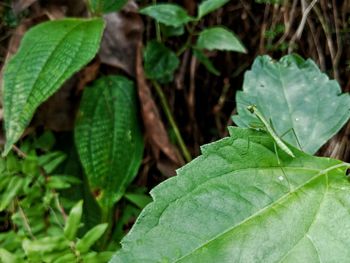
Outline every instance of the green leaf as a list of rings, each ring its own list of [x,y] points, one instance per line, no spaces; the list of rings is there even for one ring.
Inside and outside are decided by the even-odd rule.
[[[54,262],[55,263],[61,263],[72,262],[76,262],[77,260],[76,254],[75,256],[72,252],[66,252],[68,253],[62,256],[57,258]]]
[[[39,165],[45,170],[45,172],[49,174],[53,172],[66,158],[67,157],[65,153],[56,151],[58,152],[54,152],[48,153],[39,157],[38,160]]]
[[[150,197],[147,195],[143,194],[131,193],[127,193],[126,195],[125,193],[125,198],[129,201],[134,204],[138,207],[142,209],[149,203],[152,201]]]
[[[63,250],[68,249],[70,244],[69,241],[62,236],[58,236],[54,237],[45,237],[40,239],[32,240],[25,239],[22,244],[24,250],[26,254],[29,258],[40,258],[44,255],[51,254],[49,253],[55,252],[59,252]],[[36,262],[42,262],[40,261],[33,261]]]
[[[83,257],[83,262],[86,263],[102,263],[109,262],[109,261],[113,255],[113,252],[108,251],[104,251],[104,252],[97,253],[95,252],[91,252]]]
[[[83,207],[83,201],[79,201],[71,210],[67,219],[66,224],[64,228],[64,233],[65,237],[69,240],[74,240],[75,237],[80,225]]]
[[[348,164],[328,158],[321,158],[310,156],[290,146],[296,157],[292,158],[277,148],[280,162],[276,155],[273,139],[268,134],[250,129],[230,128],[230,137],[202,147],[202,155],[177,171],[179,175],[162,183],[151,191],[154,201],[144,209],[131,231],[122,241],[123,248],[117,252],[111,262],[222,262],[346,262],[350,255],[349,248],[350,222],[349,212],[350,206],[350,184],[345,174]]]
[[[4,248],[0,248],[0,258],[1,262],[8,263],[20,263],[21,261],[15,254],[11,253],[5,249]]]
[[[6,134],[6,143],[3,155],[7,155],[14,143],[16,143],[31,120],[38,106],[50,97],[54,92],[58,90],[63,83],[92,59],[98,50],[104,24],[103,19],[98,18],[89,20],[77,19],[68,19],[46,22],[34,27],[26,33],[22,41],[18,52],[5,66],[3,81],[4,97],[4,123]]]
[[[88,252],[92,245],[94,245],[97,240],[100,239],[106,230],[108,226],[108,224],[99,224],[87,232],[82,239],[79,240],[76,245],[76,249],[81,253],[85,253]]]
[[[145,73],[148,79],[157,80],[163,83],[169,82],[173,80],[173,76],[175,71],[178,67],[180,63],[179,59],[174,52],[161,43],[154,41],[149,41],[144,51],[144,63]]]
[[[92,10],[92,12],[97,14],[104,13],[108,13],[118,11],[122,9],[124,5],[129,1],[127,0],[89,0],[90,7]]]
[[[35,139],[35,143],[34,144],[35,148],[38,148],[42,150],[47,152],[51,150],[54,145],[56,141],[54,134],[50,131],[46,131],[48,132],[43,133],[39,138]]]
[[[13,176],[9,182],[7,188],[4,193],[2,193],[0,201],[0,212],[5,210],[13,200],[19,192],[23,187],[25,182],[24,178],[22,178],[18,176]]]
[[[155,4],[157,5],[152,5],[142,9],[140,11],[141,14],[149,16],[155,19],[157,22],[162,23],[169,26],[178,27],[187,23],[193,20],[193,18],[187,14],[186,10],[183,8],[175,4]]]
[[[203,1],[202,1],[198,8],[198,19],[200,19],[204,16],[214,11],[229,2],[229,0],[205,0]]]
[[[180,26],[176,27],[164,25],[165,24],[160,24],[161,26],[161,32],[163,36],[167,37],[180,36],[184,34],[185,32],[183,24],[182,26]]]
[[[122,197],[126,188],[136,175],[142,159],[143,151],[143,140],[138,118],[138,108],[136,94],[136,90],[132,82],[124,77],[118,76],[109,76],[98,80],[90,87],[85,90],[80,107],[80,111],[75,130],[75,140],[79,155],[92,191],[97,194],[97,198],[100,204],[105,208],[109,208]]]
[[[247,53],[246,49],[240,41],[238,37],[231,31],[222,27],[214,27],[203,30],[199,35],[196,46],[197,48],[211,50],[217,50],[234,51],[242,53]]]
[[[217,76],[220,76],[220,71],[218,71],[209,59],[201,50],[197,49],[193,49],[193,53],[194,55],[198,60],[200,62],[204,65],[209,72]]]
[[[47,179],[47,183],[46,184],[48,188],[55,189],[65,189],[71,187],[72,184],[81,184],[81,182],[77,177],[61,175],[54,175],[56,176],[51,176]]]
[[[233,118],[235,123],[241,127],[248,127],[251,122],[257,119],[245,109],[248,105],[255,104],[262,113],[266,119],[270,119],[273,124],[274,128],[279,135],[286,133],[283,139],[297,147],[301,146],[302,150],[311,154],[315,153],[324,143],[337,133],[348,120],[350,116],[350,98],[349,94],[342,94],[341,89],[335,80],[331,80],[324,74],[319,69],[312,60],[305,60],[298,56],[294,55],[289,55],[284,57],[279,61],[273,61],[269,56],[261,56],[256,58],[251,70],[246,73],[243,86],[243,92],[238,92],[236,98],[238,115]],[[298,139],[297,142],[293,129]]]

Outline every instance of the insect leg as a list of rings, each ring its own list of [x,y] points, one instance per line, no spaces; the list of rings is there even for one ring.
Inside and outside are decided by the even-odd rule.
[[[274,141],[273,145],[274,143],[274,149],[276,156],[278,164],[279,166],[281,163],[279,157],[276,143]]]
[[[303,150],[299,140],[295,132],[294,128],[291,128],[289,129],[283,133],[280,137],[282,138],[291,131],[292,131],[292,132],[297,143],[300,150]]]

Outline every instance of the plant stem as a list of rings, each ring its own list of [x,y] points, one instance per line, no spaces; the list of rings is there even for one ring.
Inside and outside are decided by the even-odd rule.
[[[152,83],[160,99],[161,105],[166,116],[175,134],[176,139],[179,146],[186,161],[190,162],[192,159],[191,155],[185,144],[177,125],[171,112],[170,109],[169,105],[167,101],[164,93],[159,83],[153,80]]]
[[[107,228],[105,232],[97,244],[97,245],[100,250],[101,251],[105,250],[108,244],[112,230],[113,222],[113,207],[107,206],[104,204],[100,203],[99,205],[101,210],[101,223],[106,223],[108,224]]]
[[[157,41],[161,43],[162,41],[161,35],[160,24],[155,20],[156,36]],[[153,0],[153,4],[156,5],[157,1],[155,0]]]
[[[176,52],[176,54],[178,57],[184,53],[187,49],[191,47],[192,42],[192,38],[195,34],[195,28],[197,24],[197,22],[195,22],[190,26],[187,25],[187,29],[189,34],[187,39],[183,46]]]

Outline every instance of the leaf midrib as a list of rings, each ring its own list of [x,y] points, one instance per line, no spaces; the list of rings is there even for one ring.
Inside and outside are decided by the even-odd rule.
[[[15,122],[16,123],[20,122],[21,117],[25,108],[34,89],[33,88],[36,84],[42,74],[43,70],[50,60],[55,53],[58,48],[63,42],[71,32],[73,32],[76,28],[80,26],[84,23],[86,23],[86,21],[77,21],[80,22],[75,25],[68,31],[64,34],[55,47],[48,57],[39,71],[33,83],[33,85],[31,85],[31,89],[28,95],[24,104],[23,105],[21,113],[18,115],[18,119]],[[8,129],[11,130],[11,128],[14,122],[12,121],[11,122],[12,116],[12,112],[13,114],[12,108],[14,96],[11,96],[11,100],[9,102],[9,113],[8,111],[9,116],[8,125]],[[18,130],[13,138],[7,138],[7,142],[8,141],[12,144],[20,135],[18,135]],[[31,51],[29,51],[25,53],[27,54]],[[76,56],[77,52],[73,55]],[[65,70],[63,74],[62,75],[67,71]],[[82,42],[83,41],[81,41],[80,46]],[[8,144],[7,149],[9,146]]]
[[[179,262],[192,254],[203,247],[214,241],[223,235],[244,224],[250,220],[261,214],[267,210],[279,204],[282,200],[286,199],[292,194],[296,192],[314,180],[318,179],[321,176],[334,169],[344,166],[348,165],[344,163],[341,163],[319,171],[316,175],[312,177],[308,180],[294,189],[293,191],[289,191],[289,192],[282,196],[274,202],[269,205],[266,206],[257,212],[248,217],[241,222],[231,227],[224,231],[192,250],[188,253],[180,258],[176,259],[173,263]],[[295,167],[282,167],[285,168],[295,168],[303,170],[311,170],[318,171],[318,169],[303,168]],[[243,168],[245,169],[241,169],[234,171],[234,173],[245,170],[253,169],[255,168]],[[267,169],[281,169],[281,167],[265,167],[266,170]],[[327,184],[327,191],[328,189],[328,182]],[[258,168],[260,169],[264,169],[264,168]],[[226,174],[221,175],[222,176]]]

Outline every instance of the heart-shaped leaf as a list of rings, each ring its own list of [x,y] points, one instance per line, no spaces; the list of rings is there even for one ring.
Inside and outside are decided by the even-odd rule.
[[[247,106],[254,104],[262,113],[266,119],[270,119],[276,131],[280,135],[286,133],[283,139],[297,147],[301,146],[302,150],[311,154],[315,153],[328,140],[337,133],[348,120],[350,116],[350,98],[349,94],[342,94],[339,85],[335,80],[331,80],[324,74],[319,69],[311,59],[304,60],[300,57],[295,55],[289,55],[284,57],[279,62],[273,61],[269,56],[263,56],[257,57],[252,67],[245,75],[243,87],[243,92],[238,92],[236,96],[238,116],[233,117],[235,123],[241,127],[248,127],[250,123],[256,121],[255,117],[247,111]]]
[[[250,129],[230,128],[231,136],[202,147],[202,155],[177,171],[179,175],[162,183],[151,191],[154,201],[144,209],[132,229],[122,242],[123,248],[116,253],[111,262],[222,262],[345,262],[349,258],[350,232],[350,185],[344,173],[348,165],[337,160],[310,156],[290,146],[296,157],[294,159],[277,148],[279,159],[275,151],[274,142],[268,134]]]
[[[80,107],[80,111],[75,130],[75,140],[79,155],[92,191],[103,208],[111,208],[122,196],[126,188],[136,175],[142,160],[143,148],[143,140],[137,113],[138,109],[135,87],[132,82],[124,77],[118,76],[109,76],[98,80],[90,87],[85,90]]]
[[[3,155],[7,155],[14,143],[16,143],[31,120],[38,106],[51,96],[64,82],[93,58],[98,50],[104,24],[103,19],[97,18],[88,20],[80,19],[68,19],[46,22],[34,27],[25,34],[18,52],[5,66],[3,81],[4,97],[4,123],[6,134],[6,143]]]

